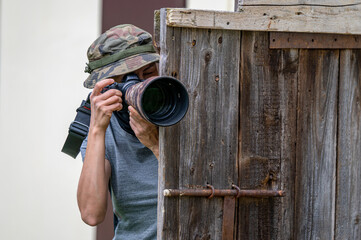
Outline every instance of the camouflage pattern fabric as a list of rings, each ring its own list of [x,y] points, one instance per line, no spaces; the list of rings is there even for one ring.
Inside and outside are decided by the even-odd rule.
[[[93,43],[89,48],[87,54],[89,63],[95,62],[119,52],[145,45],[152,45],[152,36],[147,32],[131,24],[126,24],[113,27],[104,33],[97,39]],[[132,72],[148,64],[159,61],[159,55],[155,51],[140,52],[122,59],[116,60],[113,62],[95,69],[86,68],[86,72],[90,73],[89,77],[84,82],[84,87],[89,88],[93,88],[97,82],[103,79],[125,74]]]

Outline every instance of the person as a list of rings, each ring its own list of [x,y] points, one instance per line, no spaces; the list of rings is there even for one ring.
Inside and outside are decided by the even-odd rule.
[[[108,189],[110,189],[114,213],[118,221],[115,227],[114,239],[156,239],[158,162],[159,152],[158,128],[142,118],[134,108],[129,105],[129,129],[123,128],[124,121],[117,114],[123,107],[122,94],[119,90],[113,89],[102,91],[103,88],[115,82],[121,82],[123,77],[129,73],[135,73],[142,80],[158,75],[157,63],[160,57],[154,50],[151,34],[133,25],[125,24],[111,28],[94,41],[88,50],[87,54],[89,62],[85,70],[91,74],[84,82],[84,87],[93,88],[90,96],[91,108],[91,117],[88,135],[81,147],[81,153],[83,157],[83,165],[79,181],[77,194],[78,204],[83,221],[89,225],[94,226],[102,222],[106,216]]]

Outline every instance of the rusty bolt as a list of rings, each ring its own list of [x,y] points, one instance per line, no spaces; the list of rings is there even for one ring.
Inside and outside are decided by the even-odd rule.
[[[173,71],[171,74],[172,77],[177,78],[178,74],[177,71]]]
[[[274,16],[270,17],[270,20],[276,20],[278,18],[275,14]]]

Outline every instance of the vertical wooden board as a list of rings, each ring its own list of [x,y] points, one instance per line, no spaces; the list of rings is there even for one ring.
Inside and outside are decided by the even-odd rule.
[[[286,193],[286,197],[279,199],[258,199],[252,198],[239,200],[238,222],[238,239],[289,239],[293,226],[293,206],[294,172],[293,168],[295,159],[296,108],[297,94],[298,50],[268,50],[268,33],[262,32],[243,32],[241,49],[242,53],[241,67],[240,138],[239,171],[240,187],[244,189],[283,189]]]
[[[185,118],[176,126],[160,129],[160,145],[161,155],[159,171],[159,189],[158,216],[158,239],[221,239],[222,230],[223,198],[210,199],[193,197],[169,198],[163,198],[163,188],[204,188],[208,182],[216,188],[231,188],[231,184],[237,182],[238,123],[239,79],[238,73],[240,46],[240,31],[204,30],[166,27],[164,19],[167,10],[161,9],[161,34],[160,38],[161,56],[160,68],[162,74],[177,77],[183,82],[188,90],[190,101],[189,109]]]
[[[298,93],[297,145],[296,170],[296,220],[295,239],[333,239],[334,235],[335,211],[336,157],[338,82],[339,58],[339,50],[300,50],[300,59]]]
[[[295,167],[296,159],[297,109],[297,92],[299,57],[299,52],[296,48],[291,50],[282,50],[281,53],[279,64],[272,67],[271,70],[274,78],[278,78],[280,97],[280,139],[281,143],[280,158],[281,162],[280,171],[276,180],[279,183],[272,188],[276,188],[277,187],[285,192],[285,197],[281,198],[279,208],[275,210],[274,220],[278,221],[277,228],[273,230],[278,239],[292,239],[292,233],[294,229],[294,211],[295,197],[294,193],[295,189]],[[272,51],[275,55],[278,51]]]
[[[339,131],[338,138],[338,156],[337,179],[336,223],[336,228],[335,239],[360,239],[361,237],[361,144],[361,54],[361,50],[343,50],[340,55],[340,79],[339,102],[339,122],[338,127]]]
[[[179,124],[175,126],[167,128],[160,128],[159,134],[160,148],[160,153],[158,177],[158,216],[157,239],[178,239],[179,225],[179,198],[165,198],[163,195],[163,190],[169,188],[179,188],[179,164],[181,160],[180,150],[182,144],[179,137],[181,133],[181,130]],[[180,53],[180,42],[174,39],[180,39],[182,28],[168,28],[165,23],[165,18],[166,12],[163,8],[160,13],[160,32],[159,43],[161,59],[160,60],[160,75],[170,76],[171,75],[177,78],[180,67],[180,63],[179,59]]]
[[[154,27],[153,40],[153,44],[155,47],[158,53],[160,53],[160,10],[155,10],[154,13]]]
[[[231,188],[232,183],[237,182],[238,123],[239,80],[238,71],[239,62],[240,32],[236,31],[231,31],[196,29],[186,29],[182,30],[181,63],[180,78],[186,83],[190,97],[190,105],[188,115],[181,123],[182,130],[181,140],[184,144],[182,148],[182,156],[180,166],[180,188],[204,188],[208,183],[217,188]],[[223,198],[208,199],[204,198],[182,198],[180,204],[180,239],[221,239],[222,229],[222,216]]]

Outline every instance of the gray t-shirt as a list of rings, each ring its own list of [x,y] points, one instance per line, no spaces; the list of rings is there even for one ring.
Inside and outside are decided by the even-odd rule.
[[[120,126],[114,114],[111,119],[109,127],[107,128],[105,140],[106,154],[105,158],[109,160],[111,167],[111,176],[110,181],[113,209],[114,213],[118,218],[118,225],[116,226],[114,239],[138,240],[143,239],[156,239],[157,223],[157,194],[158,172],[158,161],[152,152],[147,148],[134,136],[124,131]],[[81,152],[84,160],[87,141],[85,138],[81,148]]]

